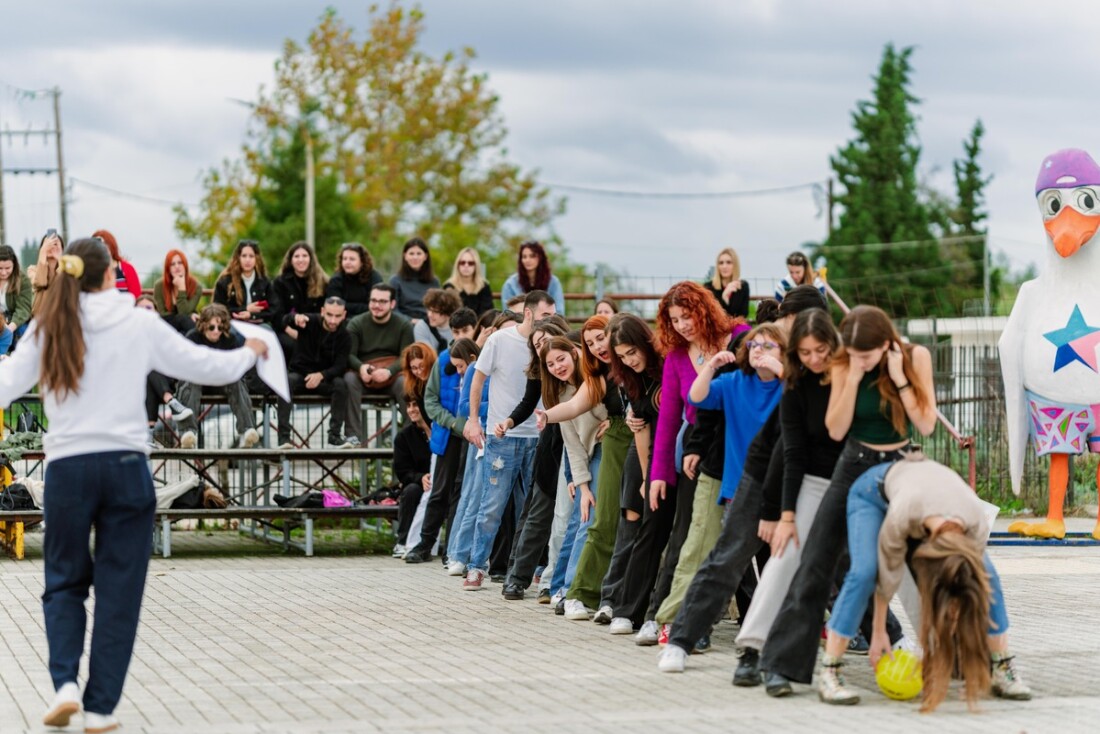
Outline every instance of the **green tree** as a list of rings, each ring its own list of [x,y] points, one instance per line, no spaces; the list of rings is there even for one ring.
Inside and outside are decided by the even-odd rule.
[[[855,136],[829,160],[841,188],[834,202],[840,206],[838,225],[817,252],[828,259],[830,279],[841,296],[854,303],[875,303],[897,316],[931,314],[943,308],[935,290],[946,272],[937,241],[933,240],[927,208],[920,198],[917,171],[921,151],[912,107],[920,101],[910,92],[912,47],[896,51],[892,44],[886,45],[874,82],[871,100],[859,100],[851,117]]]
[[[251,231],[286,240],[264,250],[283,250],[298,238],[294,209],[300,178],[294,170],[297,159],[293,120],[307,120],[316,145],[318,238],[324,254],[321,210],[336,212],[339,231],[356,230],[383,270],[391,273],[398,264],[401,244],[410,236],[420,236],[431,244],[436,271],[445,277],[459,248],[477,246],[495,286],[515,269],[515,246],[524,239],[539,238],[561,258],[561,246],[551,226],[553,217],[564,211],[564,200],[553,198],[534,176],[508,160],[505,127],[486,77],[469,69],[475,53],[468,48],[434,59],[418,49],[425,18],[419,9],[406,10],[395,2],[384,10],[371,6],[369,27],[363,39],[330,8],[302,45],[287,39],[277,65],[273,89],[260,91],[251,128],[240,157],[208,171],[204,179],[206,193],[195,216],[178,208],[176,226],[182,237],[201,240],[204,254],[222,264],[237,240]]]

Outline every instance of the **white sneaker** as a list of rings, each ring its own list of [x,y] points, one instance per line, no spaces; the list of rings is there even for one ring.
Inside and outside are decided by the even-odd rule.
[[[239,437],[239,446],[246,449],[254,447],[260,440],[259,434],[255,428],[249,428]]]
[[[570,599],[566,599],[564,607],[564,613],[565,619],[577,621],[578,620],[589,621],[589,615],[588,611],[580,600]]]
[[[565,590],[561,590],[555,594],[551,597],[551,605],[556,607],[558,603],[564,599],[566,592]]]
[[[85,726],[84,730],[86,734],[105,734],[120,729],[121,725],[117,717],[111,714],[98,714],[89,712],[85,712],[84,717]]]
[[[407,549],[405,545],[401,544],[395,544],[392,551],[392,558],[403,558],[405,554]]]
[[[683,649],[675,645],[670,644],[663,648],[658,656],[658,667],[659,671],[667,673],[681,673],[684,671],[687,654]]]
[[[613,608],[609,605],[603,605],[598,609],[593,617],[592,621],[597,624],[608,624],[612,621],[613,613]]]
[[[176,398],[172,398],[167,404],[172,414],[172,419],[178,423],[193,416],[193,410],[185,406]]]
[[[193,431],[185,431],[180,438],[180,446],[184,449],[194,449],[197,444],[197,434]]]
[[[628,635],[633,634],[634,631],[632,621],[628,618],[616,617],[611,620],[609,628],[609,633],[613,635]]]
[[[657,645],[660,628],[654,620],[647,620],[634,637],[635,644],[642,646],[650,646]]]
[[[65,727],[69,724],[71,717],[80,711],[81,694],[78,685],[74,682],[69,682],[62,685],[57,691],[53,701],[43,718],[43,725],[57,727]]]
[[[460,561],[451,561],[446,568],[446,572],[448,576],[458,577],[466,575],[466,565]]]

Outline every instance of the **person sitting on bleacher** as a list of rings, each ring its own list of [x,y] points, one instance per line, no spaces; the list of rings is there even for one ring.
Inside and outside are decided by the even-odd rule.
[[[251,448],[259,442],[259,434],[255,428],[251,400],[244,378],[236,382],[222,387],[207,387],[187,382],[181,382],[177,390],[177,398],[193,414],[178,423],[182,432],[179,445],[186,449],[195,448],[197,443],[198,418],[202,394],[225,393],[235,419],[238,436],[237,445],[242,448]],[[220,304],[210,304],[202,310],[195,329],[187,334],[187,338],[196,344],[219,350],[231,350],[239,348],[245,341],[230,329],[231,319],[228,309]]]
[[[344,376],[351,347],[351,339],[345,326],[346,306],[344,300],[336,296],[326,298],[319,314],[294,314],[293,327],[297,329],[297,345],[289,365],[288,378],[291,397],[297,394],[327,395],[331,397],[328,445],[339,447],[347,445],[342,435],[348,407],[348,391]],[[281,448],[292,448],[290,417],[292,404],[279,398],[278,403],[278,441]]]
[[[423,494],[431,490],[432,480],[430,472],[431,454],[429,443],[430,429],[417,402],[411,399],[405,407],[410,422],[397,435],[394,442],[393,473],[402,488],[400,497],[396,543],[393,550],[394,557],[400,557],[405,553],[408,534]]]
[[[414,341],[423,342],[433,347],[437,354],[447,349],[453,338],[449,322],[451,316],[463,306],[457,294],[452,290],[434,288],[428,290],[423,299],[426,316],[424,320],[418,321],[414,324]]]
[[[347,418],[348,442],[355,446],[362,443],[362,397],[366,393],[389,395],[403,413],[404,380],[400,373],[400,361],[403,351],[413,343],[413,326],[408,318],[394,311],[396,304],[395,288],[387,284],[377,284],[371,289],[368,313],[359,315],[348,322],[347,330],[351,338],[351,347],[348,360],[349,371],[343,376],[348,388],[348,413]]]

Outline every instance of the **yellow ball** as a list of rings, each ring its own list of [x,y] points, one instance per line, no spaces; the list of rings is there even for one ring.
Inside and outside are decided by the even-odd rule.
[[[918,656],[907,650],[894,650],[891,657],[885,655],[879,660],[876,670],[876,681],[881,691],[889,698],[896,700],[910,700],[920,695],[923,684],[921,672],[921,661]]]

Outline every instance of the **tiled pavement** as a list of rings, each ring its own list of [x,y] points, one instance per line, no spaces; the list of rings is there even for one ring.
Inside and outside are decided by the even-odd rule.
[[[785,701],[769,700],[761,690],[732,688],[734,625],[725,621],[714,633],[714,652],[691,658],[685,675],[658,674],[654,648],[640,648],[594,624],[566,621],[532,600],[504,602],[498,584],[478,593],[461,592],[459,579],[445,577],[438,562],[412,567],[386,557],[283,555],[228,533],[178,533],[172,560],[153,559],[138,646],[119,713],[128,732],[225,734],[395,732],[729,731],[898,732],[1037,732],[1094,731],[1100,728],[1100,603],[1100,548],[1002,548],[992,551],[1007,593],[1019,666],[1037,694],[1031,703],[988,701],[975,716],[954,700],[929,717],[918,714],[916,704],[891,702],[878,693],[864,659],[854,659],[849,677],[864,694],[864,703],[852,708],[826,707],[807,686]],[[36,731],[50,690],[40,607],[42,568],[36,537],[31,540],[28,561],[0,561],[0,732]]]

